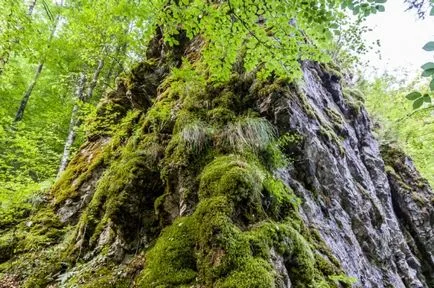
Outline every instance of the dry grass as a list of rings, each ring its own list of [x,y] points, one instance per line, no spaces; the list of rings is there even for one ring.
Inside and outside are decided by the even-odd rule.
[[[242,118],[236,122],[228,124],[226,128],[222,133],[223,141],[226,144],[230,147],[236,150],[242,150],[248,148],[254,151],[259,151],[265,149],[269,143],[273,141],[275,137],[276,133],[275,129],[266,119],[260,118]]]

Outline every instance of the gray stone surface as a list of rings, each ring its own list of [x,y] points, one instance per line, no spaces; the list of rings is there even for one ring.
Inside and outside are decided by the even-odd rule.
[[[405,157],[398,167],[385,167],[378,142],[373,136],[367,111],[352,96],[343,94],[338,75],[333,75],[314,63],[303,63],[304,81],[299,84],[297,96],[272,93],[258,104],[262,114],[278,127],[280,135],[287,133],[296,133],[303,136],[303,145],[295,149],[293,163],[285,169],[278,171],[278,175],[291,187],[302,200],[301,211],[306,223],[317,228],[329,247],[342,264],[345,271],[359,280],[354,287],[410,287],[419,288],[433,287],[434,245],[433,229],[434,223],[433,194],[428,184],[422,180],[409,159]],[[278,256],[272,261],[278,263]],[[395,168],[400,172],[394,173]]]

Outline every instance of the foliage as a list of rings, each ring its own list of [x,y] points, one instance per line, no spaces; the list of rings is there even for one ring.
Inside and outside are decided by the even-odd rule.
[[[171,45],[175,45],[180,41],[178,36],[180,28],[185,31],[187,38],[191,39],[199,35],[205,38],[207,43],[202,52],[203,61],[207,66],[211,77],[218,81],[229,79],[231,68],[239,55],[243,55],[243,66],[248,71],[255,69],[260,65],[263,69],[261,73],[263,77],[275,73],[286,77],[295,78],[300,77],[299,60],[307,59],[321,61],[328,61],[328,55],[322,51],[333,43],[333,32],[337,30],[341,22],[345,17],[343,10],[336,8],[340,3],[343,8],[348,8],[362,17],[384,10],[384,0],[370,1],[338,1],[334,0],[318,1],[314,0],[304,1],[292,1],[290,5],[285,1],[270,1],[266,2],[231,0],[212,5],[200,0],[182,1],[172,4],[167,4],[165,0],[152,1],[157,9],[157,25],[163,28],[165,40]]]
[[[429,92],[423,93],[416,91],[411,92],[411,93],[406,95],[406,99],[413,101],[413,109],[418,109],[425,105],[425,107],[434,110],[434,105],[430,103],[432,103],[432,97],[434,90],[434,62],[428,62],[421,66],[423,71],[422,74],[423,77],[431,78],[429,85]],[[420,17],[424,16],[425,1],[410,1],[410,8],[417,9]],[[430,52],[434,52],[434,41],[430,41],[423,46],[423,50]],[[429,15],[434,17],[434,1],[431,0],[430,3],[431,6]]]
[[[366,105],[369,111],[378,122],[376,125],[379,136],[382,141],[399,143],[412,158],[423,176],[428,179],[432,186],[434,183],[434,156],[432,152],[432,144],[434,140],[434,118],[429,109],[421,109],[414,111],[412,107],[405,98],[406,92],[415,89],[415,84],[411,83],[407,87],[395,88],[389,88],[397,81],[392,77],[387,75],[377,79],[371,83],[367,82],[363,84],[361,88],[365,94]]]
[[[54,181],[59,166],[64,144],[70,129],[79,131],[72,148],[73,153],[84,139],[80,127],[70,127],[71,117],[78,117],[78,124],[91,113],[103,90],[113,86],[115,78],[140,58],[139,56],[144,47],[144,42],[136,40],[143,37],[147,29],[142,29],[143,19],[139,21],[138,17],[143,11],[144,3],[139,7],[135,1],[27,1],[5,0],[0,3],[1,14],[0,19],[0,200],[2,209],[26,199],[39,190],[47,190],[47,186]],[[13,124],[13,119],[25,91],[31,86],[32,77],[36,82],[25,110],[24,119],[18,123]],[[83,89],[83,94],[90,98],[87,104],[77,97],[78,88]],[[104,65],[98,77],[93,76],[100,60]],[[40,64],[44,65],[39,77],[35,79],[35,69]],[[86,80],[83,87],[79,88],[81,74]],[[77,113],[72,115],[73,106],[78,106]],[[89,92],[92,85],[96,86],[93,94]]]

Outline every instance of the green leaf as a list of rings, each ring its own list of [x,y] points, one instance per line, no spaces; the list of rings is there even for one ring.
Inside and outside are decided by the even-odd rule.
[[[425,77],[429,77],[433,75],[434,75],[434,68],[432,69],[428,69],[423,71],[422,76]]]
[[[425,70],[434,69],[434,63],[432,62],[428,62],[421,66],[422,69]]]
[[[432,79],[429,86],[430,86],[430,90],[433,91],[434,91],[434,79]]]
[[[429,13],[430,16],[434,16],[434,7],[432,7],[430,11],[430,15]]]
[[[425,45],[423,48],[425,51],[434,51],[434,41],[431,41],[426,44]]]
[[[421,97],[423,95],[419,92],[415,91],[413,92],[412,92],[409,94],[405,96],[408,100],[415,100]]]
[[[380,12],[384,12],[385,11],[385,7],[382,5],[376,5],[376,9]]]
[[[413,103],[413,109],[417,109],[421,107],[423,105],[424,101],[424,99],[422,98],[418,98],[420,99],[416,99]]]
[[[423,99],[422,97],[423,101],[423,102],[427,103],[431,103],[431,98],[428,94],[424,94]]]

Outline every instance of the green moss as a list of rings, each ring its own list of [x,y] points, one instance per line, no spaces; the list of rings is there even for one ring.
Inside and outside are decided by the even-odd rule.
[[[224,196],[217,196],[202,201],[198,206],[193,216],[194,216],[197,227],[197,240],[198,247],[197,251],[198,255],[197,259],[200,281],[206,285],[210,285],[219,279],[224,277],[231,271],[235,269],[250,255],[247,243],[241,236],[241,231],[233,223],[231,217],[235,211],[228,198]]]
[[[338,274],[340,275],[335,275],[329,276],[329,279],[343,286],[344,287],[352,287],[353,285],[353,284],[357,283],[357,278],[353,277],[350,277],[344,274]]]
[[[76,271],[76,272],[67,282],[64,286],[65,288],[70,287],[77,287],[77,286],[85,288],[89,288],[108,287],[106,288],[115,287],[128,287],[126,282],[123,286],[117,278],[112,275],[112,270],[116,267],[90,267],[90,269],[85,269]]]
[[[69,198],[73,199],[79,196],[78,191],[82,184],[89,180],[96,168],[98,168],[103,162],[103,154],[101,153],[103,142],[95,142],[93,143],[89,143],[82,147],[81,151],[75,156],[69,164],[65,172],[63,172],[60,178],[52,188],[52,193],[55,197],[56,204],[59,204]]]
[[[0,257],[0,278],[5,275],[19,275],[21,280],[25,280],[20,287],[44,287],[53,280],[52,275],[60,269],[61,254],[62,248],[60,244],[67,234],[69,227],[64,227],[55,213],[52,207],[48,206],[44,207],[42,206],[32,212],[25,221],[21,221],[3,233],[0,239],[0,248],[2,257]],[[20,255],[20,257],[12,257],[10,256]]]
[[[0,238],[0,250],[1,252],[0,263],[8,260],[15,254],[23,253],[31,251],[36,251],[54,244],[58,243],[66,231],[58,218],[51,208],[42,208],[30,216],[26,220],[19,223],[15,226],[5,231],[2,234]]]
[[[22,203],[17,203],[12,205],[0,210],[0,230],[6,230],[16,225],[20,222],[28,217],[31,213],[34,208],[30,203],[26,202]]]
[[[286,133],[280,136],[277,141],[278,146],[280,150],[284,153],[289,156],[292,156],[292,154],[295,150],[301,146],[304,140],[304,136],[296,132],[286,132]]]
[[[345,155],[345,150],[341,143],[341,140],[332,129],[328,128],[324,128],[322,125],[319,130],[319,134],[325,138],[326,140],[330,142],[339,149],[339,153],[341,156]]]
[[[364,95],[360,90],[346,87],[344,89],[344,94],[351,96],[354,99],[363,103],[364,103],[365,96]]]
[[[289,273],[293,287],[338,287],[345,281],[338,263],[314,229],[305,226],[298,212],[299,201],[291,189],[272,174],[276,169],[287,164],[288,160],[301,146],[304,138],[295,133],[283,135],[277,139],[274,127],[255,110],[257,97],[270,97],[271,101],[289,93],[301,104],[309,117],[318,118],[307,97],[300,91],[292,92],[286,81],[257,81],[238,75],[219,87],[203,81],[193,69],[175,69],[158,90],[158,96],[149,109],[139,103],[140,108],[127,113],[135,105],[132,101],[141,95],[131,95],[132,99],[126,99],[126,90],[135,91],[142,80],[155,88],[154,78],[146,80],[145,76],[152,72],[154,64],[150,63],[133,68],[133,75],[119,83],[125,86],[107,98],[97,117],[92,138],[73,161],[53,190],[58,206],[67,199],[80,197],[80,187],[94,176],[95,189],[90,203],[86,206],[70,237],[61,242],[64,231],[52,211],[42,211],[35,222],[27,228],[31,241],[27,242],[8,233],[0,241],[0,250],[8,252],[11,246],[18,247],[32,259],[42,258],[36,269],[25,265],[22,258],[10,271],[20,268],[29,270],[24,275],[27,287],[43,287],[55,282],[54,274],[65,271],[62,261],[74,268],[67,270],[66,287],[128,287],[135,274],[123,274],[120,264],[109,258],[110,246],[117,236],[129,243],[142,243],[142,231],[146,229],[146,244],[137,246],[145,256],[144,264],[135,282],[140,287],[274,287],[279,280],[271,259],[271,254],[278,253]],[[58,242],[59,250],[51,256],[43,255],[40,249]],[[323,133],[333,141],[338,142],[338,137],[328,130]],[[108,107],[114,107],[116,111],[111,120]],[[95,257],[88,262],[82,256]],[[100,245],[102,237],[108,243]],[[108,125],[103,120],[106,116]]]
[[[63,226],[58,217],[51,208],[46,208],[40,210],[35,214],[30,217],[26,223],[21,223],[18,230],[16,232],[16,237],[19,238],[15,248],[15,252],[24,251],[30,251],[38,249],[42,247],[52,245],[57,242],[64,233]],[[27,229],[24,228],[25,225]]]
[[[149,127],[149,132],[154,132],[158,133],[165,132],[169,132],[173,126],[174,119],[173,108],[174,110],[175,101],[169,99],[165,99],[155,103],[149,110],[146,114],[145,123],[144,122],[145,127]]]
[[[236,114],[231,110],[227,108],[223,107],[217,107],[207,112],[207,117],[211,123],[216,123],[217,125],[221,124],[235,121],[236,117]]]
[[[163,190],[157,165],[163,156],[164,148],[155,133],[146,134],[143,130],[143,123],[146,119],[139,117],[141,113],[133,113],[119,124],[120,130],[114,135],[101,153],[104,158],[105,171],[95,183],[95,190],[91,201],[83,212],[75,231],[79,244],[73,244],[69,246],[69,254],[79,256],[97,245],[101,234],[106,229],[110,229],[109,237],[106,242],[111,243],[117,233],[124,233],[134,235],[142,225],[152,231],[156,228],[149,227],[156,224],[156,217],[149,212],[142,215],[139,207],[147,198],[158,197]],[[104,249],[100,249],[102,254]]]
[[[326,72],[329,74],[334,76],[338,78],[339,80],[344,79],[344,77],[342,73],[340,72],[340,68],[335,64],[332,62],[328,62],[330,63],[325,63],[321,64],[321,66],[324,70]]]
[[[0,265],[0,279],[5,276],[10,275],[14,275],[18,276],[21,283],[20,287],[27,288],[42,288],[47,286],[55,281],[55,274],[62,269],[62,253],[64,247],[61,245],[54,245],[56,246],[51,246],[43,250],[28,252],[21,254],[20,257],[4,263]]]
[[[344,88],[343,91],[343,95],[346,101],[346,103],[349,107],[353,115],[358,115],[360,112],[363,106],[363,102],[357,98],[364,97],[354,91],[348,88]]]
[[[62,204],[66,199],[73,199],[80,196],[79,190],[83,184],[90,180],[94,176],[96,171],[110,163],[117,150],[122,147],[128,137],[130,137],[141,115],[139,110],[129,111],[119,124],[114,126],[115,133],[109,138],[100,138],[93,142],[88,142],[82,146],[79,153],[72,159],[67,168],[56,183],[51,190],[51,194],[55,197],[55,204],[58,206]]]
[[[192,219],[187,217],[178,219],[170,226],[163,230],[155,245],[146,255],[146,268],[140,276],[138,282],[140,287],[164,287],[192,283],[195,281],[197,270],[194,255],[194,235]]]
[[[304,92],[300,91],[297,95],[302,107],[306,113],[306,114],[309,118],[316,119],[317,119],[317,117],[316,113],[310,104],[308,99]]]
[[[1,263],[8,260],[13,257],[14,253],[14,249],[17,240],[13,232],[12,231],[7,233],[3,233],[0,238],[0,263]]]
[[[264,176],[258,168],[254,165],[249,163],[240,156],[231,155],[229,156],[222,156],[217,158],[204,169],[200,177],[199,199],[203,199],[215,196],[227,196],[235,203],[243,203],[242,210],[248,210],[243,213],[246,218],[256,218],[264,214],[261,205],[261,200],[262,180]]]
[[[254,258],[246,261],[240,268],[229,274],[226,278],[218,280],[215,284],[215,287],[222,288],[249,288],[253,287],[258,288],[268,288],[274,286],[274,277],[271,266],[268,262],[263,259],[259,258]]]
[[[342,125],[344,124],[344,121],[341,115],[336,111],[332,108],[328,108],[328,107],[324,109],[324,110],[326,114],[330,119],[333,123],[333,124]]]
[[[285,259],[294,287],[313,287],[322,281],[331,287],[339,287],[331,284],[332,280],[326,278],[327,275],[338,275],[341,271],[323,257],[313,252],[316,243],[314,238],[310,238],[309,229],[303,228],[302,222],[296,213],[297,203],[293,194],[282,182],[269,176],[265,177],[261,168],[239,155],[220,156],[204,168],[200,178],[199,197],[200,201],[193,215],[177,219],[170,227],[165,229],[154,246],[147,254],[149,264],[141,274],[140,282],[143,287],[163,287],[177,285],[192,285],[196,282],[206,286],[227,287],[273,287],[277,277],[269,262],[271,249],[276,249]],[[246,205],[252,207],[252,202],[262,206],[263,197],[274,198],[274,203],[269,207],[260,207],[260,211],[278,214],[280,219],[288,216],[290,220],[279,223],[266,221],[254,226],[246,231],[242,231],[238,226],[244,214],[240,213]],[[258,217],[248,218],[249,222],[259,222]],[[258,210],[254,209],[248,213],[257,213]],[[180,259],[189,260],[184,264]],[[167,275],[174,275],[170,280]]]
[[[113,161],[98,183],[93,197],[87,209],[80,219],[80,225],[85,229],[87,234],[91,236],[89,240],[89,245],[92,246],[96,243],[100,234],[109,221],[118,219],[121,215],[126,213],[123,209],[135,192],[135,187],[131,185],[141,178],[148,178],[148,186],[153,187],[154,183],[158,183],[160,179],[151,179],[157,177],[149,167],[154,161],[150,155],[142,152],[141,145],[149,146],[149,142],[136,142],[132,136],[125,147],[121,149],[119,158]],[[146,190],[147,186],[142,186],[141,189]]]
[[[406,162],[406,154],[399,147],[395,145],[390,144],[388,145],[381,145],[381,154],[386,166],[385,165],[385,170],[389,177],[392,177],[395,182],[399,183],[400,187],[405,189],[407,194],[421,207],[425,206],[434,199],[434,197],[426,197],[418,193],[418,189],[424,189],[429,185],[428,181],[419,176],[420,177],[416,177],[412,176],[410,177],[405,173],[409,173],[407,168],[404,163]]]
[[[274,219],[283,219],[288,216],[289,216],[290,212],[296,210],[299,204],[299,199],[294,195],[293,191],[282,182],[282,181],[270,176],[269,176],[264,179],[263,184],[264,190],[263,194],[265,209]]]
[[[166,149],[162,175],[167,180],[174,172],[188,168],[193,174],[199,172],[198,203],[192,215],[178,219],[162,232],[156,243],[147,253],[147,266],[139,277],[142,287],[166,287],[170,286],[199,285],[222,287],[272,287],[277,279],[269,261],[271,249],[275,249],[285,257],[295,287],[308,287],[323,282],[328,284],[333,281],[324,277],[340,270],[321,256],[313,252],[315,242],[301,234],[302,222],[297,213],[298,201],[291,190],[283,183],[271,176],[271,171],[283,163],[282,147],[291,149],[300,144],[301,137],[282,137],[281,141],[274,141],[274,133],[259,119],[235,116],[234,109],[240,106],[238,96],[231,90],[224,90],[208,105],[216,107],[205,113],[200,112],[201,104],[191,102],[179,111],[173,135]],[[154,202],[157,211],[163,209],[169,191]],[[209,118],[214,126],[208,128],[200,121]],[[277,93],[282,88],[280,84],[270,90]],[[285,222],[279,224],[265,220],[270,218]],[[206,141],[211,149],[200,149]],[[215,131],[222,128],[223,135]],[[236,154],[222,155],[229,151]],[[317,117],[309,108],[313,117]],[[293,219],[286,223],[287,218]],[[214,130],[208,135],[207,131]]]

